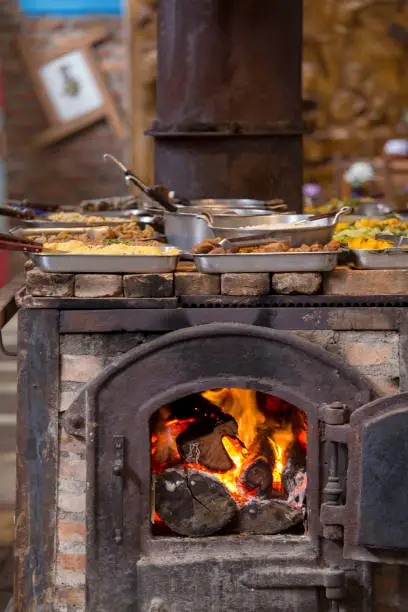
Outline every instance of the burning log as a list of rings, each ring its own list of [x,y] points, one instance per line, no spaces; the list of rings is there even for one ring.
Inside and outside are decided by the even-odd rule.
[[[292,504],[301,508],[305,503],[307,483],[306,464],[306,452],[304,448],[297,439],[295,440],[290,449],[288,454],[288,458],[282,474],[282,483],[287,493],[288,497],[287,501]]]
[[[200,463],[208,469],[216,472],[227,471],[233,467],[233,463],[223,445],[222,440],[224,436],[237,439],[238,426],[235,420],[228,415],[223,415],[223,420],[200,419],[200,420],[191,424],[183,433],[178,436],[176,441],[180,454],[186,462],[191,464]]]
[[[245,469],[241,479],[243,484],[247,491],[252,491],[257,489],[257,495],[263,495],[270,494],[273,482],[272,471],[268,461],[264,458],[260,458]]]
[[[239,509],[238,516],[238,532],[243,533],[272,535],[281,533],[300,523],[304,520],[304,514],[302,510],[294,507],[285,501],[279,500],[259,500],[253,499]]]
[[[194,537],[200,537],[213,535],[227,525],[235,515],[237,511],[237,507],[227,488],[215,477],[210,474],[191,469],[178,469],[172,468],[155,477],[155,506],[158,516],[171,530],[180,535]]]

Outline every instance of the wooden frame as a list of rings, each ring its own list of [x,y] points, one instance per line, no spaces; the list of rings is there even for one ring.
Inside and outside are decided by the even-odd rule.
[[[44,112],[50,127],[37,137],[34,142],[35,146],[41,148],[47,146],[65,138],[97,122],[106,118],[109,122],[116,136],[122,140],[126,135],[125,127],[112,97],[102,76],[91,48],[95,44],[107,38],[109,33],[102,27],[93,30],[52,52],[33,55],[25,38],[19,36],[18,40],[20,49],[34,88]],[[59,115],[58,111],[47,90],[47,86],[41,76],[40,71],[49,64],[73,52],[78,52],[83,65],[93,78],[93,82],[86,83],[103,101],[90,111],[85,111],[74,118],[65,120]]]
[[[126,29],[128,64],[127,68],[128,80],[127,84],[129,112],[131,131],[130,143],[128,154],[129,164],[146,183],[150,184],[154,183],[154,142],[152,137],[145,134],[152,126],[150,121],[145,78],[145,43],[143,35],[143,26],[144,4],[143,0],[126,0]]]

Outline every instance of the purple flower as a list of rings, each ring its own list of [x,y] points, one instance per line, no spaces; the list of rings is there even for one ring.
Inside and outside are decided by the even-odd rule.
[[[310,198],[314,199],[319,197],[320,196],[322,192],[322,188],[319,184],[315,183],[308,183],[303,186],[303,196],[306,198]]]

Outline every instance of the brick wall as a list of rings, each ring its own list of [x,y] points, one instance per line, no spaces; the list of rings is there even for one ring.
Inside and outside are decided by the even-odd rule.
[[[30,146],[34,137],[46,127],[46,122],[21,58],[16,41],[16,34],[21,33],[31,41],[33,51],[55,50],[74,36],[79,36],[91,28],[102,25],[106,26],[111,35],[109,39],[94,47],[102,73],[115,100],[120,106],[124,117],[126,63],[123,24],[121,18],[93,18],[69,19],[45,17],[31,18],[15,14],[15,4],[9,0],[0,0],[0,52],[4,62],[5,94],[6,99],[5,124],[8,146],[7,159],[8,197],[19,199],[25,197],[46,201],[74,204],[83,199],[95,197],[105,197],[126,194],[126,186],[113,165],[103,163],[102,154],[107,151],[123,158],[126,142],[119,142],[106,121],[94,125],[42,151],[34,151]]]
[[[61,426],[60,431],[57,531],[57,564],[55,576],[55,612],[85,612],[85,566],[86,560],[85,499],[86,477],[85,442],[67,434]],[[399,392],[399,338],[397,332],[335,332],[328,330],[296,332],[298,336],[317,344],[342,357],[344,361],[372,380],[383,394]],[[74,334],[61,336],[61,380],[60,413],[66,411],[85,384],[127,351],[156,336],[137,333],[106,334]],[[405,612],[408,608],[406,571],[402,568],[391,566],[381,566],[374,571],[374,592],[377,604],[372,612]]]

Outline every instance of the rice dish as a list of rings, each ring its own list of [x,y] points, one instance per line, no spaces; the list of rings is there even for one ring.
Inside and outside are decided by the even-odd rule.
[[[85,244],[81,241],[77,240],[71,240],[64,242],[47,242],[43,245],[45,250],[49,251],[53,251],[57,254],[62,253],[93,255],[175,255],[179,254],[179,250],[175,248],[166,250],[166,252],[155,246],[142,245],[142,246],[119,243],[100,245]]]

